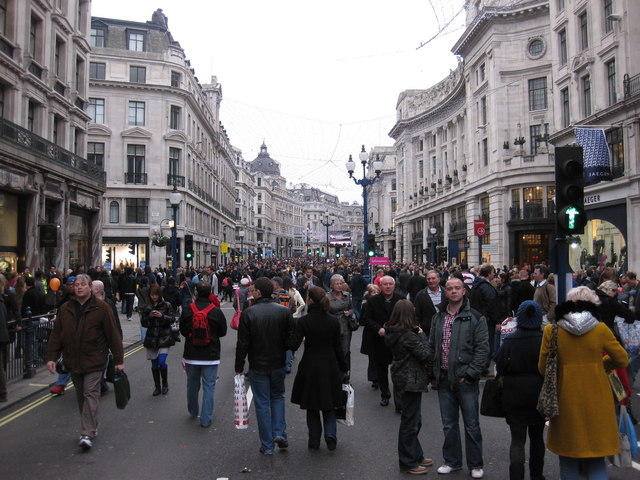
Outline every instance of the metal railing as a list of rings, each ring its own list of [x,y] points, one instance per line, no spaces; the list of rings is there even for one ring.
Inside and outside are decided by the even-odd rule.
[[[631,77],[627,74],[625,74],[623,82],[625,99],[628,98],[637,93],[640,92],[640,74],[635,75]]]
[[[42,315],[23,318],[19,321],[13,320],[8,322],[10,337],[10,343],[4,346],[4,357],[6,361],[6,366],[7,381],[21,377],[25,379],[31,378],[35,375],[36,369],[46,365],[46,361],[49,337],[53,328],[53,322],[55,318],[55,312]]]

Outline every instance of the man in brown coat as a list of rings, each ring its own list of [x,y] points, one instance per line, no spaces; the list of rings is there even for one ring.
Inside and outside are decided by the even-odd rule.
[[[47,367],[51,373],[55,373],[55,361],[62,351],[65,366],[71,373],[81,414],[81,424],[82,428],[79,446],[86,450],[92,448],[92,442],[97,433],[101,378],[107,361],[108,352],[110,349],[114,357],[115,369],[120,371],[124,369],[122,338],[118,331],[112,310],[106,303],[91,294],[91,279],[87,274],[77,275],[74,284],[75,298],[60,307],[49,342]]]

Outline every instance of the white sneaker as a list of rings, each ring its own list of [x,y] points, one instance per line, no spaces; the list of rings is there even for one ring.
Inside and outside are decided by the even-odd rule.
[[[448,474],[454,471],[460,470],[462,468],[460,467],[452,467],[448,465],[444,464],[437,469],[437,473],[442,474]]]
[[[92,445],[92,441],[90,437],[86,435],[82,435],[80,438],[79,442],[79,446],[85,450],[91,449]]]
[[[471,474],[472,478],[476,479],[480,479],[483,478],[484,474],[484,472],[482,468],[474,468],[473,470],[472,468]]]

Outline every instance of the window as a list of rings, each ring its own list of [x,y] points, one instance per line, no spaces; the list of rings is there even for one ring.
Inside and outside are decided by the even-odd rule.
[[[34,59],[38,59],[37,50],[39,41],[40,27],[41,22],[37,17],[32,16],[30,21],[29,38],[29,45],[28,52]]]
[[[180,126],[181,108],[177,106],[173,105],[171,105],[170,110],[170,128],[176,130],[180,128]]]
[[[90,79],[97,80],[104,80],[106,77],[106,63],[90,62],[90,72],[89,70]]]
[[[135,51],[141,51],[139,52],[145,51],[145,36],[144,32],[136,31],[127,31],[128,39],[128,50]]]
[[[396,191],[397,187],[396,179],[394,178],[392,178],[391,181],[391,191]]]
[[[547,138],[548,130],[548,124],[544,124],[544,126],[540,124],[530,125],[530,154],[533,155],[540,153],[539,149],[542,142],[546,143],[545,139]]]
[[[177,148],[170,147],[169,152],[169,174],[179,176],[180,174],[180,166],[181,150]]]
[[[258,206],[257,209],[257,214],[260,215],[262,214],[262,206]]]
[[[53,124],[53,129],[52,136],[53,142],[59,145],[64,147],[64,119],[58,115],[54,115]]]
[[[613,178],[618,178],[624,176],[624,151],[623,128],[620,127],[613,130],[606,132],[606,137],[609,149],[611,160],[611,169]]]
[[[146,83],[146,68],[139,66],[130,66],[130,83]]]
[[[565,0],[557,0],[558,11],[561,11],[565,9]]]
[[[0,0],[0,34],[4,35],[6,34],[6,30],[7,8],[7,0]]]
[[[613,105],[617,102],[616,83],[616,70],[615,59],[606,63],[607,73],[608,96],[609,106]]]
[[[148,199],[136,198],[127,198],[126,201],[126,223],[132,223],[143,224],[148,223]]]
[[[90,45],[93,47],[105,47],[106,45],[105,38],[106,40],[106,30],[101,27],[91,27]]]
[[[56,38],[54,58],[54,62],[55,74],[59,79],[64,79],[65,53],[65,43],[61,38]]]
[[[258,201],[262,201],[262,193],[258,193],[257,195],[257,199]],[[310,197],[309,197],[305,198],[305,200],[309,201],[310,201]],[[306,199],[308,198],[308,200]]]
[[[131,145],[127,145],[127,163],[128,169],[126,175],[126,183],[135,184],[147,184],[147,176],[145,172],[145,145]]]
[[[5,95],[7,87],[3,84],[0,83],[0,118],[4,118],[5,100]]]
[[[484,97],[481,97],[480,106],[480,125],[483,126],[487,124],[487,105],[486,96],[482,96]]]
[[[538,57],[540,56],[545,52],[544,43],[540,38],[532,40],[529,44],[528,49],[529,54],[533,57]]]
[[[482,63],[479,68],[479,79],[481,83],[485,81],[486,77],[486,68],[485,63]]]
[[[561,65],[566,65],[568,60],[567,41],[567,36],[566,29],[562,29],[558,34],[559,41],[560,61]]]
[[[482,154],[483,166],[488,166],[488,140],[489,139],[485,138],[482,141]]]
[[[590,76],[586,75],[581,79],[583,111],[584,116],[587,117],[592,114],[591,95],[591,87]]]
[[[87,160],[92,163],[100,167],[104,167],[104,162],[105,144],[96,142],[88,142],[87,147]]]
[[[129,101],[128,124],[134,126],[145,126],[145,103],[138,101]]]
[[[604,10],[605,28],[605,32],[608,33],[613,31],[613,22],[614,20],[610,17],[613,13],[613,0],[604,0]]]
[[[581,50],[586,50],[589,46],[588,23],[588,17],[586,11],[579,15],[578,20],[579,24],[580,44]]]
[[[91,122],[94,123],[103,124],[105,119],[104,117],[105,109],[105,100],[101,98],[89,98],[89,107],[87,112],[91,119]]]
[[[27,129],[32,132],[37,133],[35,130],[37,126],[37,110],[38,106],[36,102],[30,99],[28,104],[27,119]]]
[[[119,203],[116,201],[111,201],[109,207],[109,223],[119,223],[120,209]]]
[[[174,87],[180,87],[181,79],[181,75],[179,72],[173,71],[171,73],[171,86]]]
[[[561,122],[563,127],[568,127],[570,124],[570,108],[569,89],[565,88],[560,91],[561,105]]]
[[[424,176],[424,167],[423,160],[419,160],[418,165],[418,176],[421,180]]]
[[[431,167],[432,176],[436,174],[436,170],[437,164],[436,156],[432,156]]]
[[[529,110],[531,111],[545,109],[547,108],[547,81],[546,77],[539,77],[541,78],[531,79],[528,81],[529,93]]]

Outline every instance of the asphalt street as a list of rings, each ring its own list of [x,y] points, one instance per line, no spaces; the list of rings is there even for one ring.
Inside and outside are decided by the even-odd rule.
[[[366,357],[360,354],[361,332],[355,332],[352,345],[352,383],[356,392],[355,427],[338,426],[338,449],[330,453],[323,444],[317,453],[307,450],[307,430],[304,412],[288,400],[295,372],[287,378],[287,419],[290,448],[270,456],[260,454],[254,411],[251,407],[249,429],[236,431],[233,419],[233,366],[236,332],[230,329],[228,335],[222,339],[223,353],[215,395],[214,419],[210,428],[205,429],[189,416],[186,407],[186,377],[181,367],[182,343],[172,348],[169,355],[169,394],[152,398],[153,383],[144,348],[135,346],[126,353],[125,366],[131,382],[132,397],[125,411],[116,409],[113,391],[108,392],[101,399],[99,433],[90,452],[84,453],[78,448],[79,420],[74,388],[68,389],[64,396],[55,397],[43,392],[5,410],[0,423],[1,479],[8,479],[140,479],[228,479],[232,480],[295,479],[405,479],[409,476],[399,471],[396,452],[399,417],[392,405],[386,408],[379,405],[379,395],[366,380]],[[509,430],[503,419],[481,417],[484,449],[485,478],[508,479]],[[436,391],[423,394],[423,424],[420,437],[426,456],[434,458],[435,466],[426,477],[459,479],[470,478],[466,469],[444,476],[434,471],[441,462],[442,431]],[[547,479],[559,479],[557,457],[547,451],[544,473]],[[638,470],[610,468],[610,479],[638,479]],[[226,303],[223,308],[229,321],[233,309]]]

